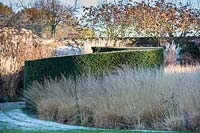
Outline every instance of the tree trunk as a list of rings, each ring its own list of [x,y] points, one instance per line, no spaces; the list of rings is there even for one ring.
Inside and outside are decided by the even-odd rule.
[[[55,24],[54,26],[53,24],[51,27],[51,38],[55,38],[56,28]]]

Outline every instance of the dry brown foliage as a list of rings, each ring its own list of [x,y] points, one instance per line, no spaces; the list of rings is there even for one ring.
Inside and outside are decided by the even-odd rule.
[[[10,28],[5,27],[5,28],[0,29],[0,79],[1,83],[0,90],[0,97],[6,97],[10,96],[11,97],[16,96],[16,89],[19,87],[23,87],[23,83],[22,82],[23,78],[23,74],[22,69],[25,60],[32,59],[42,58],[52,56],[52,51],[55,46],[56,45],[50,44],[50,43],[40,39],[32,33],[32,31],[24,29],[19,29],[21,30]]]

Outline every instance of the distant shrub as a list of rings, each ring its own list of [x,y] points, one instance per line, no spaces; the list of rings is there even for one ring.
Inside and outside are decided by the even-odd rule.
[[[181,49],[182,60],[182,64],[189,64],[200,63],[200,43],[191,42],[187,42],[183,44],[181,44],[182,51]]]

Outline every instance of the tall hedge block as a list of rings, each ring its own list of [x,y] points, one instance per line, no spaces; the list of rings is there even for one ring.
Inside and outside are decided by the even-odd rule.
[[[76,76],[86,73],[101,73],[106,71],[113,70],[123,65],[127,65],[131,67],[156,67],[163,66],[164,60],[164,53],[162,48],[135,48],[137,49],[131,48],[121,48],[115,49],[117,48],[110,48],[95,47],[91,48],[93,49],[95,53],[82,55],[67,56],[59,57],[55,57],[33,60],[31,60],[25,61],[24,76],[24,87],[27,88],[27,87],[31,82],[36,80],[41,81],[45,78],[49,78],[49,77],[53,78],[58,77],[62,74],[66,76],[72,76],[76,78]],[[99,49],[97,50],[95,52],[95,49]],[[105,52],[108,51],[110,52]]]

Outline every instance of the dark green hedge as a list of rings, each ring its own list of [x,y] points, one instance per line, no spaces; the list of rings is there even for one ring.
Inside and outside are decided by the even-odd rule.
[[[152,49],[157,49],[157,47],[92,47],[92,49],[94,53],[101,52],[110,52],[115,51],[130,50],[152,50],[150,49],[154,50]]]
[[[54,78],[60,76],[62,73],[66,76],[76,76],[85,73],[100,73],[104,72],[108,70],[114,70],[114,69],[123,65],[128,65],[132,67],[147,67],[162,66],[164,61],[164,53],[162,48],[157,48],[151,49],[153,48],[142,50],[132,50],[125,49],[125,51],[123,47],[122,51],[117,50],[114,52],[103,52],[90,54],[80,55],[68,56],[58,57],[46,58],[42,59],[25,61],[24,78],[24,87],[26,88],[28,84],[35,80],[37,80],[41,81],[45,78],[49,77]]]
[[[194,60],[200,60],[200,44],[193,42],[188,42],[184,43],[180,45],[181,49],[181,55],[185,53],[189,53],[192,57]],[[185,63],[189,63],[190,62],[185,62]],[[184,62],[182,62],[183,63],[184,65]]]

